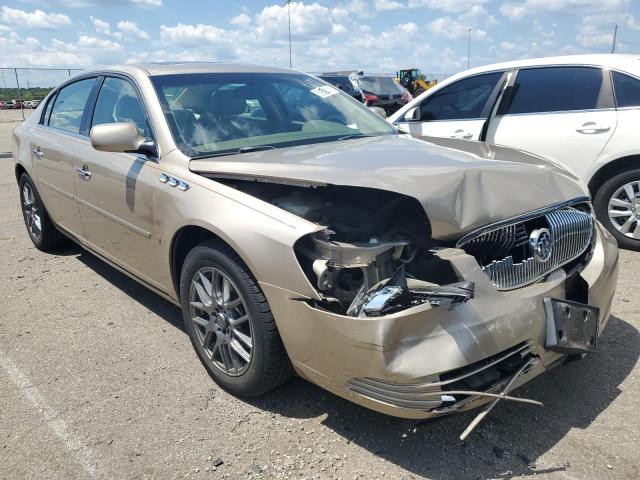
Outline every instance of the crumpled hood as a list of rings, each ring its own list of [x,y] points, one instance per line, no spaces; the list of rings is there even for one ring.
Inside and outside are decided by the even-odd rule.
[[[318,185],[328,184],[367,187],[391,191],[414,197],[423,205],[430,220],[433,238],[452,239],[482,226],[574,198],[588,196],[586,188],[575,176],[553,163],[522,151],[475,142],[432,138],[421,140],[400,136],[358,139],[191,160],[189,166],[192,172],[283,183]]]

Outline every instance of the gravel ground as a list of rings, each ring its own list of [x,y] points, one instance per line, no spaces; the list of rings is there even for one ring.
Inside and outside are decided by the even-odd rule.
[[[640,416],[636,414],[640,391],[638,359],[640,348],[640,298],[637,293],[640,253],[621,252],[621,274],[611,319],[599,345],[599,351],[586,359],[542,375],[516,392],[520,395],[544,401],[545,408],[502,402],[465,444],[457,437],[475,415],[465,414],[422,423],[388,417],[365,410],[298,379],[257,400],[244,401],[227,394],[211,381],[198,361],[183,327],[180,310],[77,247],[46,255],[34,249],[23,226],[11,158],[0,159],[0,292],[3,308],[0,317],[0,479],[151,478],[179,478],[212,479],[228,478],[455,479],[517,478],[535,474],[543,478],[580,479],[640,478]],[[0,154],[7,143],[10,124],[0,125]]]

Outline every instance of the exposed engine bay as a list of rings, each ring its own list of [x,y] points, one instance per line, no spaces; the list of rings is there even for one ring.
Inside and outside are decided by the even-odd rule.
[[[320,231],[302,238],[295,246],[296,255],[307,277],[323,299],[314,306],[340,314],[358,317],[373,317],[390,314],[420,305],[441,306],[449,308],[473,298],[474,284],[469,282],[460,282],[450,264],[437,256],[437,249],[448,246],[432,240],[429,221],[424,210],[415,198],[379,189],[359,187],[293,185],[215,176],[215,180],[254,196],[325,228]]]

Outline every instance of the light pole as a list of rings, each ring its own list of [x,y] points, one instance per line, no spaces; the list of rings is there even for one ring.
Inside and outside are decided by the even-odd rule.
[[[611,52],[612,54],[615,53],[616,42],[617,36],[618,25],[616,23],[614,30],[613,39],[612,43]]]
[[[470,58],[471,38],[471,33],[472,29],[469,27],[467,30],[468,34],[468,38],[467,65],[467,69],[471,68],[470,67]]]
[[[291,70],[292,68],[292,49],[291,28],[291,4],[292,0],[286,0],[285,3],[287,5],[288,9],[288,28],[289,50],[289,65]]]

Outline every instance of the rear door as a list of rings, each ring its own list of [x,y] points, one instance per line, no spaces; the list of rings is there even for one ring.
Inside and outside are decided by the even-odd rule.
[[[87,243],[91,248],[147,282],[153,284],[150,273],[155,267],[154,253],[158,242],[152,236],[153,226],[154,187],[159,184],[160,172],[156,161],[135,153],[118,153],[97,151],[88,143],[82,153],[76,157],[77,166],[83,173],[76,175],[77,200]],[[149,120],[140,95],[134,84],[124,77],[108,76],[103,80],[95,101],[95,107],[88,121],[90,126],[108,123],[133,122],[145,137],[153,138]]]
[[[84,149],[89,143],[86,133],[81,130],[86,117],[86,106],[96,84],[96,77],[91,77],[74,82],[63,87],[48,102],[39,123],[32,132],[30,149],[33,159],[33,170],[38,188],[48,211],[55,223],[78,238],[84,238],[75,198],[75,153]]]
[[[479,140],[486,120],[490,114],[496,99],[504,82],[505,72],[500,71],[476,75],[459,80],[427,96],[417,107],[415,119],[406,118],[413,109],[409,111],[396,122],[400,130],[415,136],[429,136],[453,138],[472,140]]]
[[[513,84],[502,98],[497,114],[489,126],[486,140],[491,143],[518,148],[559,161],[580,176],[584,175],[606,145],[616,128],[617,120],[609,73],[598,67],[578,66],[556,66],[522,69],[518,71]]]

